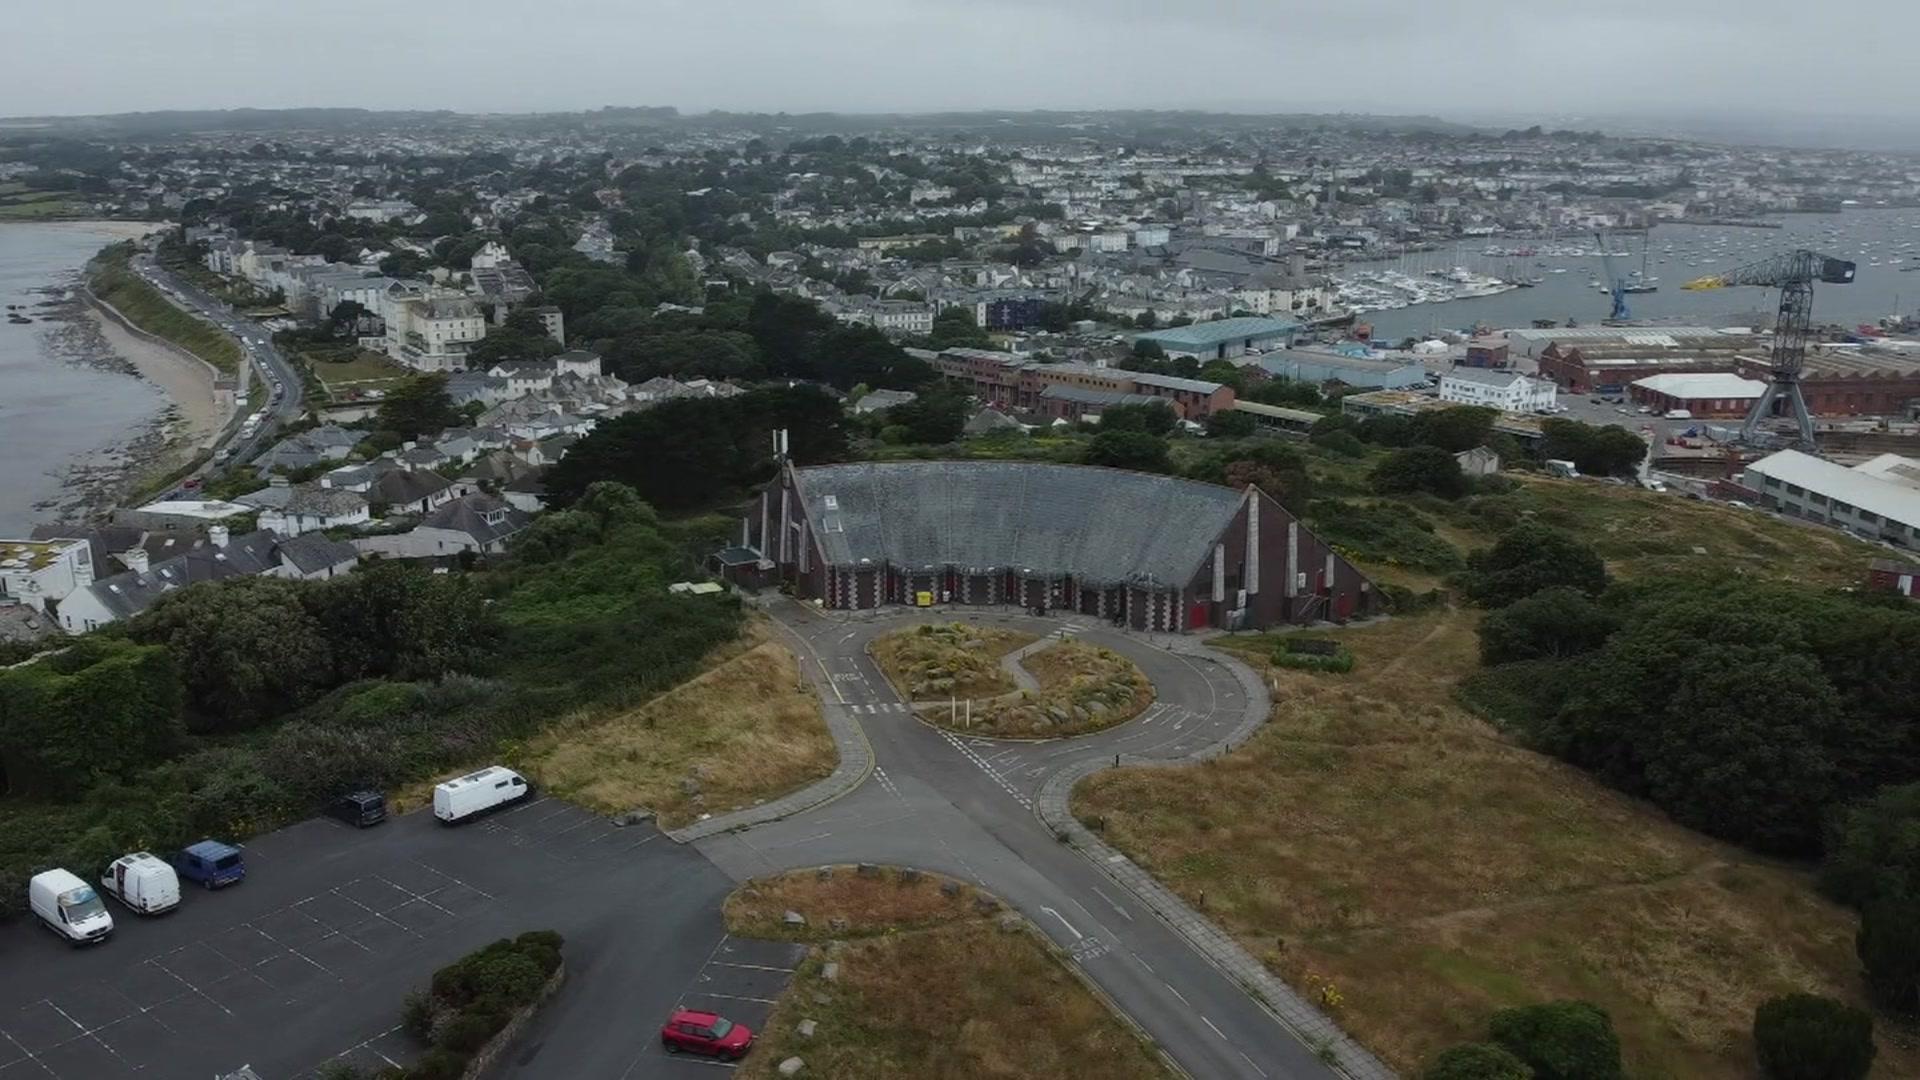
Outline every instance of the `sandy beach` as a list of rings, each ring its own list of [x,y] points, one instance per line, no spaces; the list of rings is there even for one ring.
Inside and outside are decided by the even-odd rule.
[[[178,412],[178,423],[169,440],[179,448],[176,465],[207,444],[224,425],[231,412],[231,394],[216,394],[214,369],[201,360],[173,346],[134,333],[98,309],[90,306],[88,312],[109,349],[128,361],[140,375],[160,388]],[[229,404],[220,403],[223,396]]]

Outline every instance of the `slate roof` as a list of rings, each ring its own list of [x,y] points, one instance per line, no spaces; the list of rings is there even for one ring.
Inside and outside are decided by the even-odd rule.
[[[1090,582],[1119,582],[1150,576],[1169,586],[1190,581],[1239,508],[1244,494],[1228,488],[1170,477],[1105,468],[1024,462],[949,461],[836,464],[795,469],[795,483],[828,563],[885,562],[904,567],[1006,568],[1045,574],[1070,574]]]
[[[327,538],[323,533],[309,533],[279,541],[278,548],[282,558],[305,575],[334,566],[357,561],[359,552],[352,544]]]
[[[282,541],[267,529],[234,537],[224,548],[207,546],[155,563],[145,572],[129,571],[99,579],[85,589],[118,618],[123,619],[139,614],[165,593],[193,584],[264,573],[275,565],[275,549]]]
[[[411,504],[426,499],[450,486],[450,481],[436,473],[428,470],[409,471],[396,469],[381,476],[373,482],[366,496],[369,502],[393,505]]]
[[[461,532],[484,544],[510,536],[525,528],[531,519],[529,515],[490,495],[476,493],[452,500],[424,516],[419,527],[440,529]]]

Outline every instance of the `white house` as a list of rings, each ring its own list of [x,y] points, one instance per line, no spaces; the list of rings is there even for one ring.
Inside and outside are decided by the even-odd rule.
[[[1475,368],[1456,368],[1442,376],[1438,394],[1442,401],[1456,404],[1489,407],[1509,412],[1532,412],[1552,409],[1556,402],[1556,386],[1551,381],[1536,379],[1517,373]]]
[[[387,292],[384,315],[387,321],[387,352],[392,358],[409,367],[423,371],[454,371],[465,368],[467,348],[485,338],[486,318],[470,299],[456,296],[396,295],[392,289]]]
[[[429,558],[451,556],[463,553],[494,554],[504,552],[510,539],[526,528],[532,516],[495,497],[481,493],[473,493],[453,500],[425,515],[419,525],[408,533],[358,538],[352,544],[363,554],[375,553],[393,558]]]
[[[0,603],[18,603],[45,613],[48,603],[56,603],[75,591],[91,584],[95,578],[89,543],[83,539],[51,539],[47,540],[0,540]]]
[[[290,484],[285,477],[273,476],[265,488],[239,496],[236,501],[259,509],[258,523],[261,528],[289,537],[339,527],[367,523],[370,519],[368,500],[356,492],[314,483]]]

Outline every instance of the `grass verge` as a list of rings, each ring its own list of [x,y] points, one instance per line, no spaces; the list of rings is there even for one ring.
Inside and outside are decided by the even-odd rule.
[[[1016,916],[1000,919],[998,902],[959,882],[911,871],[875,868],[865,877],[850,867],[797,871],[746,884],[728,899],[725,911],[731,933],[824,942],[810,951],[759,1036],[759,1045],[737,1071],[742,1078],[775,1077],[780,1061],[799,1055],[808,1075],[860,1080],[909,1076],[931,1080],[1046,1078],[1050,1080],[1130,1080],[1170,1076],[1158,1055],[1066,966],[1046,940]],[[808,920],[799,930],[786,927],[781,917],[790,909]],[[796,1027],[806,1018],[819,1025],[811,1038],[800,1036]],[[824,976],[828,963],[836,965],[834,978]]]
[[[1439,1048],[1479,1037],[1491,1011],[1517,1003],[1566,997],[1589,1000],[1609,1010],[1621,1034],[1630,1076],[1731,1078],[1752,1076],[1750,1026],[1759,1000],[1792,989],[1862,1001],[1851,914],[1815,895],[1808,873],[1766,862],[1678,827],[1645,803],[1623,797],[1571,767],[1514,746],[1455,702],[1453,688],[1478,668],[1473,615],[1444,611],[1334,633],[1358,658],[1353,673],[1335,681],[1269,666],[1273,638],[1248,634],[1229,643],[1278,687],[1272,722],[1232,755],[1190,769],[1118,770],[1093,776],[1076,791],[1075,813],[1102,821],[1107,838],[1212,918],[1295,987],[1333,986],[1342,1000],[1335,1017],[1398,1071],[1412,1073]],[[1920,1045],[1882,1017],[1875,1077],[1920,1076]]]
[[[240,361],[240,347],[234,340],[216,327],[191,315],[167,301],[164,296],[127,268],[132,245],[113,245],[102,252],[91,267],[89,281],[93,293],[143,330],[183,348],[228,374],[236,372]]]
[[[557,725],[532,739],[515,760],[550,793],[608,814],[644,807],[654,811],[663,827],[680,827],[707,813],[720,813],[777,797],[829,775],[839,759],[818,703],[789,650],[772,640],[764,625],[752,625],[740,642],[721,648],[703,673],[635,708],[614,714]]]
[[[1006,629],[955,622],[942,624],[921,624],[876,638],[869,647],[874,660],[898,692],[908,700],[991,697],[1016,690],[1013,680],[1000,666],[1000,659],[1007,653],[1035,641],[1035,636]]]
[[[1110,650],[1081,642],[1061,642],[1024,656],[1022,666],[1036,678],[1041,690],[1016,694],[976,706],[956,720],[953,710],[933,706],[924,712],[935,724],[980,735],[1021,738],[1046,738],[1082,734],[1107,728],[1134,718],[1154,700],[1151,683],[1132,661]]]

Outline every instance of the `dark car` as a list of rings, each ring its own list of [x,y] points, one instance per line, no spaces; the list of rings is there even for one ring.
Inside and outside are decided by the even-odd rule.
[[[181,878],[198,883],[210,890],[238,883],[246,877],[246,869],[241,850],[235,846],[208,839],[187,847],[171,860]]]
[[[716,1014],[682,1008],[676,1010],[661,1030],[664,1048],[671,1053],[688,1051],[736,1061],[750,1049],[755,1036],[751,1030]]]
[[[377,791],[366,789],[348,793],[335,800],[324,809],[326,814],[352,826],[363,828],[379,824],[387,819],[387,809],[383,795]]]

